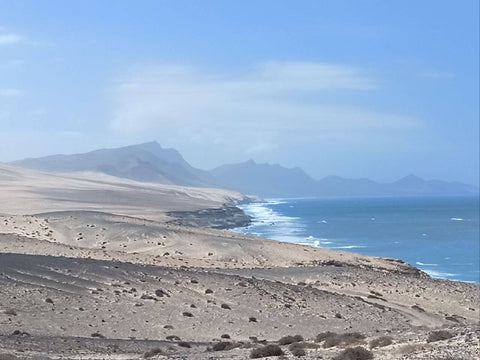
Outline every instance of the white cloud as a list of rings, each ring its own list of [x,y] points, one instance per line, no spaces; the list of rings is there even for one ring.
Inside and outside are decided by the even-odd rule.
[[[24,92],[18,89],[12,88],[0,88],[0,97],[19,97],[23,95],[24,93]]]
[[[4,32],[2,28],[0,28],[0,45],[11,45],[19,43],[24,40],[24,37],[18,34]]]
[[[350,66],[309,62],[266,62],[243,74],[232,74],[204,72],[188,66],[170,65],[150,66],[135,70],[117,80],[113,88],[114,110],[110,128],[119,133],[149,133],[161,134],[161,138],[169,138],[171,144],[188,141],[209,146],[213,144],[226,144],[246,154],[273,151],[283,142],[300,142],[317,138],[339,138],[350,139],[354,136],[370,136],[391,131],[407,131],[418,126],[418,121],[407,117],[349,106],[348,101],[355,92],[372,91],[381,87],[380,82],[366,75],[359,69]],[[330,99],[334,96],[344,101]]]

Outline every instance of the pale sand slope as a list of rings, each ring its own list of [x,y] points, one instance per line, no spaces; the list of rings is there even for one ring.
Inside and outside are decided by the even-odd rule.
[[[220,189],[192,188],[179,186],[137,182],[96,173],[56,174],[41,172],[0,163],[0,214],[31,214],[54,211],[77,210],[86,210],[101,211],[135,216],[158,221],[168,220],[167,212],[174,211],[189,211],[212,208],[219,208],[226,204],[232,204],[236,201],[244,199],[244,195],[237,192]]]
[[[0,217],[0,233],[15,234],[43,241],[28,242],[24,244],[21,240],[9,243],[0,241],[2,252],[16,252],[22,242],[22,252],[32,254],[48,254],[65,256],[84,257],[89,256],[100,259],[119,259],[148,264],[177,265],[186,265],[200,267],[267,267],[332,264],[336,262],[387,271],[420,274],[419,270],[398,260],[367,256],[348,252],[331,250],[275,241],[222,230],[204,228],[186,227],[136,218],[96,212],[74,211],[41,214],[36,216],[8,216]],[[51,248],[55,244],[62,244],[69,246]],[[72,251],[71,246],[77,248]]]

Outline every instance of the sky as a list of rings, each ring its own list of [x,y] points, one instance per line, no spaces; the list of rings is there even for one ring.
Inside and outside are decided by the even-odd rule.
[[[351,178],[369,178],[379,181],[392,181],[412,173],[424,178],[479,184],[479,1],[403,0],[381,1],[370,0],[196,1],[175,0],[169,1],[42,1],[0,0],[0,162],[60,153],[68,154],[157,140],[162,146],[177,148],[189,163],[199,168],[210,169],[225,163],[243,162],[251,158],[258,162],[278,163],[287,167],[301,167],[314,178],[335,175]]]

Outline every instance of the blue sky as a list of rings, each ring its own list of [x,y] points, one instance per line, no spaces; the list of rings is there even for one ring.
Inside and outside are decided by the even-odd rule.
[[[59,153],[72,153],[155,140],[165,146],[177,148],[192,165],[206,169],[225,163],[238,162],[252,158],[259,162],[279,163],[288,167],[299,166],[316,178],[334,174],[349,177],[367,177],[381,181],[390,181],[414,172],[421,177],[479,183],[479,6],[477,0],[449,1],[177,1],[0,1],[0,161]]]

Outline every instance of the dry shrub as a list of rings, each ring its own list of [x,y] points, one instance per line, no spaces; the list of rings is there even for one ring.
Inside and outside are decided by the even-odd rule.
[[[321,342],[329,338],[337,336],[337,334],[333,332],[327,331],[328,332],[324,332],[317,335],[315,341],[317,342]]]
[[[369,345],[371,349],[378,347],[382,347],[390,345],[393,343],[393,338],[389,336],[383,336],[381,337],[370,341]]]
[[[288,345],[297,342],[303,341],[303,337],[300,335],[296,335],[292,336],[290,335],[288,336],[283,337],[277,342],[281,345]]]
[[[306,354],[306,350],[305,352],[306,345],[305,343],[297,342],[293,343],[288,347],[288,348],[292,355],[299,357],[307,355]]]
[[[166,336],[166,339],[170,341],[179,341],[181,340],[180,337],[179,337],[175,335],[168,335],[170,336]]]
[[[438,331],[434,331],[430,333],[427,339],[428,344],[429,343],[449,339],[455,336],[451,332],[444,330],[440,330]]]
[[[341,352],[341,353],[332,359],[336,360],[366,360],[373,359],[373,353],[364,348],[359,346],[359,347],[348,348]]]
[[[155,295],[158,297],[162,297],[167,296],[165,297],[170,297],[170,295],[168,293],[161,289],[158,289],[155,291]]]
[[[178,346],[186,348],[191,348],[191,347],[190,343],[183,341],[181,341],[177,343]]]
[[[250,354],[250,358],[260,358],[272,356],[279,356],[284,354],[280,347],[277,345],[270,344],[260,348],[253,349]]]
[[[238,344],[230,342],[226,342],[220,342],[216,343],[212,346],[212,350],[215,351],[228,351],[233,349],[239,346]]]
[[[188,312],[183,312],[182,315],[186,317],[193,317],[194,315],[192,313]]]
[[[152,357],[156,355],[165,355],[164,351],[159,348],[154,348],[144,353],[144,358],[148,358]]]
[[[340,334],[330,337],[328,337],[325,341],[323,345],[324,348],[328,348],[339,345],[351,345],[359,343],[364,339],[365,339],[365,336],[357,332]]]

